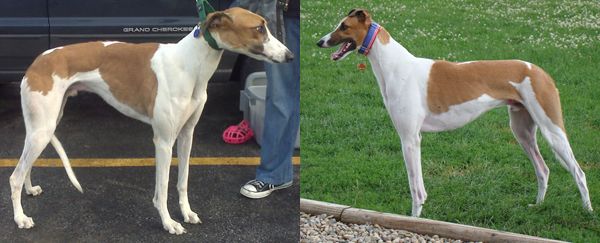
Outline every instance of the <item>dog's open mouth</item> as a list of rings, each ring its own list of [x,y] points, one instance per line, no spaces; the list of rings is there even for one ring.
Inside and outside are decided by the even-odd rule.
[[[343,58],[356,48],[356,43],[355,45],[354,41],[349,41],[347,42],[343,42],[340,46],[338,50],[331,54],[331,59],[335,61],[339,60]]]

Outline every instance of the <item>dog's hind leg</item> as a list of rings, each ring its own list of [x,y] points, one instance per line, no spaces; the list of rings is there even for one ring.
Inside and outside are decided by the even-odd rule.
[[[43,190],[42,190],[41,186],[37,185],[36,186],[32,186],[31,177],[31,172],[32,168],[30,168],[27,173],[24,183],[24,185],[25,191],[27,195],[36,196],[41,194]],[[62,117],[65,104],[67,100],[67,96],[65,95],[63,99],[59,114],[56,123],[57,125]]]
[[[557,158],[563,167],[570,172],[576,183],[581,195],[583,206],[587,211],[593,211],[589,195],[589,191],[587,185],[585,173],[583,172],[575,158],[565,132],[553,124],[538,123],[544,137],[547,141]]]
[[[36,186],[32,186],[31,177],[31,169],[32,169],[31,167],[27,173],[26,178],[24,183],[25,191],[27,195],[36,196],[41,194],[42,193],[42,189],[41,186],[37,185]]]
[[[538,123],[544,137],[548,142],[558,160],[560,161],[562,166],[570,172],[577,185],[581,195],[583,207],[589,211],[593,211],[589,195],[585,174],[579,165],[574,156],[565,132],[554,125]]]
[[[539,151],[536,139],[537,126],[529,113],[522,105],[518,104],[519,105],[512,105],[508,107],[510,118],[510,126],[515,137],[533,164],[537,178],[538,186],[538,191],[536,200],[536,204],[540,205],[543,201],[546,193],[549,174],[549,170]]]
[[[33,220],[25,215],[21,203],[21,193],[24,183],[31,168],[36,160],[50,141],[56,128],[56,123],[59,112],[59,105],[61,96],[57,96],[56,92],[54,93],[49,93],[45,96],[39,93],[22,90],[21,95],[22,108],[27,132],[23,152],[16,167],[9,180],[11,187],[11,197],[13,205],[14,215],[14,219],[19,228],[30,228],[34,226]]]
[[[10,177],[11,192],[11,196],[14,212],[14,219],[19,228],[30,228],[34,226],[33,220],[25,215],[21,203],[21,192],[26,175],[31,169],[34,162],[49,142],[52,133],[51,129],[45,128],[39,128],[27,135],[23,152],[17,165],[14,171]]]
[[[36,185],[37,186],[32,186],[31,177],[31,169],[32,171],[31,167],[27,173],[27,175],[24,184],[25,191],[27,195],[35,196],[40,195],[43,191],[41,187],[42,186]],[[65,94],[63,98],[62,103],[57,120],[56,124],[58,124],[60,121],[63,115],[64,108],[69,94]]]
[[[533,72],[531,79],[527,77],[521,84],[516,86],[523,99],[523,103],[540,129],[543,136],[550,146],[562,166],[570,172],[578,187],[582,199],[583,207],[589,211],[593,211],[590,199],[585,175],[575,159],[566,134],[563,124],[561,108],[558,93],[550,77],[542,71]],[[537,97],[543,97],[544,105],[539,101]]]

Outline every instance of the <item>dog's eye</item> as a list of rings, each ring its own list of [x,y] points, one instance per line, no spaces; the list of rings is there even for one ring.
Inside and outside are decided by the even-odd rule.
[[[266,33],[265,32],[264,26],[258,26],[257,28],[256,26],[256,31],[262,34]]]
[[[347,26],[343,23],[342,22],[339,29],[342,31],[345,31],[347,28]]]

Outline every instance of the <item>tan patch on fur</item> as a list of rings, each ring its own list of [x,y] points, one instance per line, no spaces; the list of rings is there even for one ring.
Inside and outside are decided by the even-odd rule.
[[[510,99],[520,101],[522,100],[518,92],[508,81],[521,82],[527,74],[527,68],[522,62],[514,61],[480,61],[467,64],[459,64],[443,61],[436,61],[432,66],[428,82],[427,95],[428,106],[430,111],[434,113],[440,113],[447,112],[450,106],[463,103],[477,98],[484,94],[487,94],[497,99]]]
[[[389,33],[385,30],[382,26],[379,32],[377,37],[381,43],[385,45],[389,43],[390,37]]]
[[[50,75],[38,75],[38,72],[32,71],[28,71],[32,69],[30,67],[27,72],[25,76],[27,78],[27,82],[29,87],[31,91],[37,92],[41,92],[44,96],[48,94],[48,92],[52,90],[53,85],[53,81]],[[42,66],[44,65],[39,65]]]
[[[153,117],[153,111],[157,92],[158,82],[155,74],[151,67],[150,62],[152,57],[158,48],[158,43],[133,44],[125,43],[118,43],[110,45],[105,48],[104,58],[108,60],[120,60],[116,62],[104,62],[100,67],[100,72],[102,77],[108,84],[113,95],[121,102],[128,105],[138,112]]]
[[[56,75],[63,79],[67,79],[80,72],[87,72],[98,69],[102,77],[107,84],[114,97],[120,102],[129,106],[139,113],[152,117],[157,88],[157,79],[150,65],[150,60],[158,48],[158,43],[133,44],[125,43],[115,43],[105,47],[102,42],[90,42],[65,46],[64,48],[55,50],[48,54],[38,56],[26,73],[27,81],[32,91],[40,91],[45,96],[51,89],[53,85],[52,74]]]
[[[477,61],[470,63],[459,64],[445,61],[436,61],[431,68],[427,90],[427,101],[429,110],[434,113],[448,112],[450,106],[459,104],[476,99],[484,94],[500,100],[514,100],[522,103],[522,98],[514,86],[509,83],[521,83],[525,77],[529,77],[538,101],[550,119],[564,131],[558,93],[551,78],[540,68],[533,65],[531,71],[524,62],[513,60],[501,60],[497,61]]]
[[[556,87],[553,79],[542,69],[535,65],[533,65],[530,73],[531,83],[534,92],[537,100],[543,109],[546,115],[550,118],[552,122],[558,126],[566,133],[564,126],[561,107],[559,93]]]

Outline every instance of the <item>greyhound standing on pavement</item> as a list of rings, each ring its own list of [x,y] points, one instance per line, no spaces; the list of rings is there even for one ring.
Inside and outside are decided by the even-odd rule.
[[[201,29],[214,38],[217,47],[210,44],[197,28],[176,44],[162,44],[154,43],[134,44],[118,42],[93,42],[70,45],[47,50],[38,57],[28,69],[21,83],[21,98],[26,130],[26,138],[23,152],[10,180],[15,221],[19,228],[30,228],[34,226],[33,220],[24,214],[21,202],[21,191],[24,183],[26,193],[35,196],[43,192],[39,186],[32,186],[29,173],[35,161],[49,142],[57,150],[71,181],[78,190],[83,191],[72,170],[64,150],[54,134],[57,125],[60,120],[66,100],[80,91],[94,92],[123,114],[151,125],[154,133],[153,141],[156,149],[156,182],[153,203],[158,210],[164,229],[173,234],[181,234],[186,231],[180,224],[172,219],[167,208],[167,196],[169,172],[173,145],[177,140],[177,152],[179,161],[177,187],[181,212],[185,222],[195,224],[202,222],[197,215],[191,210],[187,194],[189,160],[194,128],[200,117],[207,98],[207,83],[219,64],[223,52],[221,48],[269,62],[287,62],[293,59],[291,52],[268,32],[265,19],[242,8],[234,8],[209,14]]]

